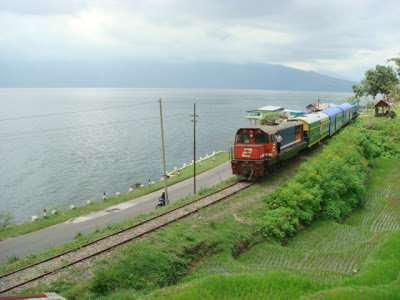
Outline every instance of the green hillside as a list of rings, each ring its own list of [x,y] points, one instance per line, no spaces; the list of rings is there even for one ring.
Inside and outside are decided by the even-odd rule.
[[[299,157],[258,183],[228,199],[163,228],[139,240],[129,243],[94,265],[71,270],[54,283],[37,287],[25,292],[55,291],[69,299],[297,299],[398,299],[400,295],[400,209],[400,174],[400,123],[398,119],[373,118],[371,113],[364,114],[322,145]]]
[[[342,224],[327,220],[318,222],[289,241],[287,246],[275,245],[265,242],[254,247],[244,254],[236,258],[229,254],[215,255],[197,268],[190,281],[177,287],[156,293],[148,299],[296,299],[400,299],[400,262],[398,258],[400,253],[400,185],[400,159],[378,159],[368,185],[365,206]]]

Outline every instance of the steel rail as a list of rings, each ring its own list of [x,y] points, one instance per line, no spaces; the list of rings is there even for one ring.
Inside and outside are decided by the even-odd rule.
[[[255,183],[246,183],[243,187],[238,190],[228,194],[209,203],[177,217],[164,223],[132,237],[89,255],[69,263],[53,270],[44,273],[31,279],[25,281],[13,286],[0,291],[1,294],[42,278],[50,275],[61,270],[111,250],[117,247],[165,226],[175,221],[183,218],[200,210],[225,199],[249,187]],[[139,223],[116,232],[72,249],[35,263],[2,275],[0,277],[1,279],[14,274],[41,264],[52,260],[81,249],[97,243],[98,242],[117,235],[124,232],[141,226],[145,224],[193,204],[219,193],[236,185],[242,182],[236,182],[210,194],[207,195],[185,204],[143,221]]]

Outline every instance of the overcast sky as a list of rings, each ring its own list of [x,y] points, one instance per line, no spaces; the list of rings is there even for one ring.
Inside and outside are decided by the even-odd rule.
[[[0,0],[0,61],[85,61],[89,60],[112,61],[142,61],[182,63],[191,62],[264,63],[280,64],[304,70],[311,70],[330,75],[337,74],[342,77],[359,81],[367,70],[378,64],[386,64],[387,59],[400,56],[400,0],[394,0],[243,0],[44,0]]]

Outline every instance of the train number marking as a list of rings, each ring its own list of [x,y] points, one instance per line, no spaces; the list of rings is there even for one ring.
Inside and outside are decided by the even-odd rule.
[[[247,157],[248,159],[251,155],[253,148],[244,148],[242,155],[242,157]]]

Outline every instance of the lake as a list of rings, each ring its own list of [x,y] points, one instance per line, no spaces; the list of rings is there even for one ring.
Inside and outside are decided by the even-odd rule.
[[[287,109],[304,110],[308,104],[317,102],[319,96],[323,102],[341,103],[345,97],[350,97],[353,93],[314,92],[251,90],[168,89],[140,89],[76,88],[70,89],[0,89],[0,199],[1,211],[11,213],[17,222],[29,221],[32,215],[42,215],[43,209],[51,210],[55,208],[85,205],[87,200],[100,201],[104,191],[110,197],[117,192],[126,193],[131,185],[138,182],[146,185],[149,180],[160,181],[163,173],[160,131],[160,113],[158,99],[162,100],[167,171],[191,162],[193,158],[193,124],[192,120],[193,104],[196,103],[196,113],[199,117],[196,124],[196,160],[215,151],[228,151],[233,145],[234,136],[238,128],[250,124],[245,118],[246,111],[269,105],[283,106]]]

